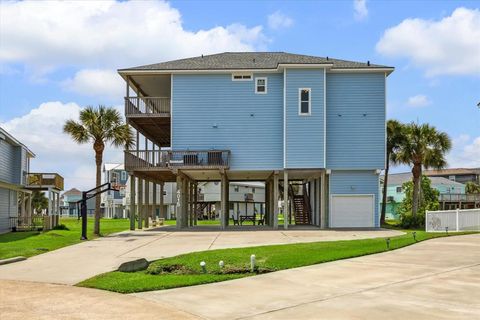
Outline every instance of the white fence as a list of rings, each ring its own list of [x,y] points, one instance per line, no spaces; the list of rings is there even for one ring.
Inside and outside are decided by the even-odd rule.
[[[426,216],[425,227],[427,232],[445,232],[446,230],[454,232],[457,231],[480,231],[480,209],[474,209],[462,210],[456,209],[458,210],[432,211],[427,211]]]

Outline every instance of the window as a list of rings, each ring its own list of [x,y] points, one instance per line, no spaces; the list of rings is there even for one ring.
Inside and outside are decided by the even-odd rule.
[[[396,191],[397,193],[401,193],[402,191],[402,187],[396,187]]]
[[[454,181],[456,181],[456,177],[454,175],[450,175],[449,178],[449,180]]]
[[[311,115],[311,89],[309,88],[300,88],[299,91],[299,115]]]
[[[234,73],[236,74],[232,74],[232,81],[251,81],[252,79],[252,74],[238,73]]]
[[[255,193],[255,189],[256,188],[252,187],[252,193]]]
[[[127,180],[127,172],[125,171],[121,171],[121,180],[123,181]]]
[[[266,94],[267,92],[267,78],[265,77],[258,77],[260,78],[255,78],[255,93],[258,94]]]
[[[235,192],[239,192],[239,186],[235,186],[234,189]]]

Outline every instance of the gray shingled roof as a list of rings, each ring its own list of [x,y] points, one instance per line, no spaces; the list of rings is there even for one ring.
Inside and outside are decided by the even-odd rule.
[[[358,62],[342,60],[325,57],[319,57],[281,52],[226,52],[217,54],[188,58],[141,66],[118,70],[121,71],[161,70],[217,70],[240,69],[276,69],[279,64],[333,64],[332,69],[342,69],[381,68],[394,68],[380,65],[370,64],[366,62]]]
[[[408,181],[411,181],[412,177],[412,173],[398,173],[396,174],[389,174],[388,179],[388,184],[389,186],[393,186],[397,185],[400,186],[404,183]],[[433,185],[449,185],[462,186],[462,184],[442,177],[428,177],[431,181],[432,186]],[[381,180],[383,181],[384,177],[385,176],[381,176]]]

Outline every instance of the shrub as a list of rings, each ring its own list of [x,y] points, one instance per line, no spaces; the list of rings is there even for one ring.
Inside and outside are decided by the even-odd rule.
[[[414,216],[410,213],[402,213],[400,217],[400,226],[405,229],[411,229],[424,228],[425,226],[425,217],[424,213],[419,213],[418,212],[416,216]]]
[[[52,228],[52,230],[70,230],[66,225],[62,224],[61,224],[59,225],[58,225]]]

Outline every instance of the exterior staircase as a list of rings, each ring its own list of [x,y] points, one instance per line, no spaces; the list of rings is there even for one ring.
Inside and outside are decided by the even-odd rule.
[[[208,206],[208,202],[199,202],[196,207],[195,210],[196,215],[199,220],[203,220],[204,217],[203,212],[204,214],[204,209]]]
[[[295,225],[311,225],[311,215],[312,211],[310,203],[310,199],[307,191],[306,184],[303,184],[303,194],[296,194],[296,193],[292,185],[289,185],[288,190],[289,190],[288,195],[295,219]],[[280,193],[283,197],[283,186],[279,186],[280,188]]]

